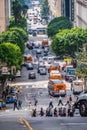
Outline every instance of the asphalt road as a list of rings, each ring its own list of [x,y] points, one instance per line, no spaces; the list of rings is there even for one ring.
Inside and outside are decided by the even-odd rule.
[[[27,126],[25,124],[21,124],[19,121],[19,119],[15,118],[10,118],[12,119],[6,118],[4,119],[0,119],[0,130],[29,130]]]
[[[86,130],[87,128],[87,118],[66,118],[68,117],[62,118],[63,117],[59,118],[61,117],[57,118],[35,118],[37,119],[34,118],[29,120],[30,125],[32,126],[33,130],[84,130],[82,129]]]
[[[69,118],[65,117],[42,117],[34,118],[36,117],[30,118],[23,118],[23,120],[25,120],[25,122],[20,120],[22,119],[20,118],[16,118],[12,117],[11,118],[7,117],[8,118],[0,118],[0,130],[84,130],[82,129],[87,130],[87,118],[75,117],[76,118],[72,117],[74,118],[67,117]],[[26,125],[26,121],[28,123],[28,125]]]

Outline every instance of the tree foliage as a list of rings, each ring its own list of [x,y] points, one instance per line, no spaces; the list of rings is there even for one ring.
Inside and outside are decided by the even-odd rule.
[[[18,31],[14,30],[9,30],[1,34],[0,35],[0,43],[6,42],[10,42],[14,44],[17,44],[20,48],[22,53],[24,53],[25,45],[25,39],[23,39],[23,35],[20,35],[22,34]],[[27,39],[26,38],[26,40],[27,40]]]
[[[9,43],[2,43],[4,44],[0,44],[0,59],[2,62],[3,64],[3,62],[7,64],[7,67],[11,68],[9,67],[14,66],[18,69],[22,61],[22,54],[20,48],[15,44],[16,45]]]
[[[12,7],[13,15],[15,19],[15,23],[18,24],[21,18],[21,15],[22,7],[19,1],[20,0],[15,0],[14,2],[13,0]]]
[[[48,0],[43,0],[42,3],[41,11],[41,15],[42,19],[45,19],[48,23],[49,13],[49,9]]]
[[[8,30],[13,31],[17,31],[20,35],[21,36],[24,43],[27,42],[28,38],[28,33],[23,29],[19,27],[13,27]]]
[[[27,29],[27,21],[25,15],[27,12],[28,6],[26,5],[25,4],[24,0],[20,0],[19,2],[19,0],[15,0],[15,2],[14,0],[12,5],[14,6],[12,6],[13,16],[12,15],[9,21],[10,24],[9,27],[18,26],[22,27],[23,29]]]
[[[48,24],[47,33],[49,37],[52,37],[61,30],[68,29],[72,28],[72,24],[70,20],[67,18],[62,16],[60,17],[55,18]]]
[[[15,19],[14,16],[11,16],[9,20],[9,28],[13,27],[18,26],[24,29],[25,31],[27,28],[27,21],[25,16],[21,16],[21,18],[19,22],[17,23],[15,23]]]
[[[80,51],[80,50],[83,46],[83,44],[87,42],[87,29],[75,28],[71,28],[73,29],[69,29],[63,30],[58,33],[54,36],[51,44],[52,50],[55,54],[60,55],[60,54],[64,55],[67,54],[72,55],[75,53],[73,52],[79,51]]]

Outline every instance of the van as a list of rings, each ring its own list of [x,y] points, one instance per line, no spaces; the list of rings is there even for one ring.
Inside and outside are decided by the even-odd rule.
[[[49,80],[48,85],[48,91],[51,96],[65,96],[66,94],[66,87],[65,82],[64,84],[62,80],[51,79],[53,80]]]
[[[83,92],[84,88],[84,81],[77,79],[79,80],[76,80],[72,82],[72,87],[71,85],[72,88],[73,94],[81,94],[79,93]]]

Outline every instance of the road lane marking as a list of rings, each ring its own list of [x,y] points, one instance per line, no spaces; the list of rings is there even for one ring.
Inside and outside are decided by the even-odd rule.
[[[61,123],[60,125],[64,126],[69,125],[87,125],[87,123],[78,123],[72,122],[74,123]]]
[[[26,119],[22,118],[21,117],[22,120],[29,129],[29,130],[33,130],[32,126],[30,124]]]

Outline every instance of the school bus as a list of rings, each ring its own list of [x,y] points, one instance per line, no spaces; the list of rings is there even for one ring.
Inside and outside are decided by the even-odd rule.
[[[51,72],[52,70],[56,70],[60,71],[60,67],[58,63],[53,63],[53,65],[52,63],[48,69],[48,72]]]
[[[49,79],[57,79],[62,80],[62,76],[60,72],[57,70],[52,70],[49,75]]]
[[[62,80],[58,80],[54,79],[56,80],[53,79],[51,80],[49,80],[48,85],[48,89],[49,95],[54,96],[65,96],[66,94],[66,86],[63,82]]]

